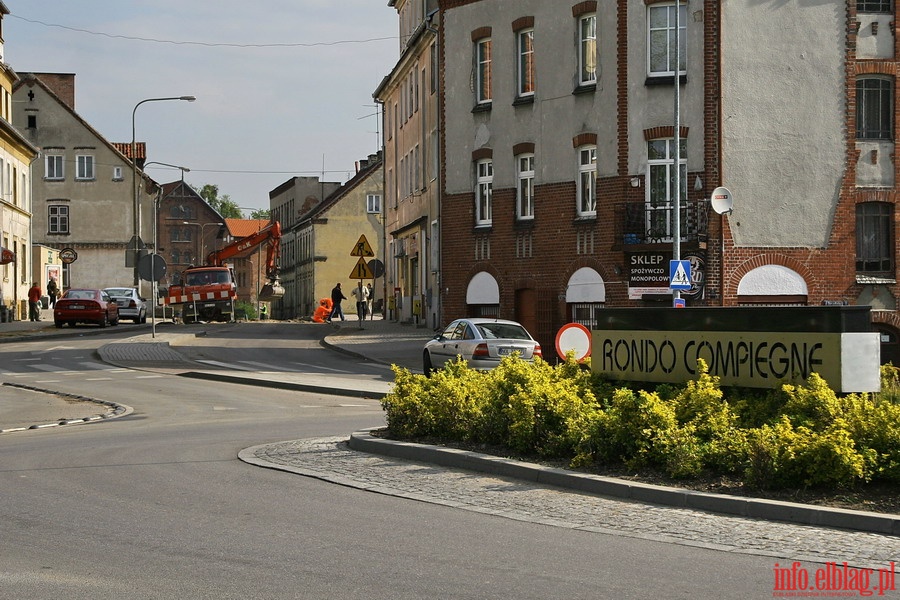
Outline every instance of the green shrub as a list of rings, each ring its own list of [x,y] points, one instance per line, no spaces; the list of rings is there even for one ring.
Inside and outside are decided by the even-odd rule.
[[[605,413],[605,418],[594,420],[594,428],[591,432],[592,446],[597,449],[601,459],[624,463],[630,468],[639,468],[664,465],[665,460],[665,446],[658,442],[677,426],[675,412],[671,404],[663,401],[655,394],[642,390],[636,392],[622,387],[614,392],[610,407]]]
[[[590,389],[589,378],[573,361],[567,361],[560,366],[554,367],[538,359],[533,364],[514,358],[506,358],[490,373],[497,390],[493,397],[503,403],[500,411],[507,426],[505,442],[509,447],[521,452],[558,457],[572,456],[578,446],[586,435],[586,425],[590,419],[590,413],[596,409],[596,402]]]
[[[413,374],[406,369],[392,365],[395,376],[394,388],[382,400],[381,404],[387,415],[388,427],[393,434],[402,437],[419,437],[434,436],[468,441],[477,429],[480,422],[487,378],[483,373],[470,369],[462,359],[447,364],[443,369],[433,373],[431,377]]]
[[[787,401],[784,406],[784,412],[795,426],[803,426],[819,431],[829,428],[842,413],[841,403],[836,394],[817,373],[811,373],[806,382],[806,386],[796,386],[785,384],[782,388],[787,396]]]

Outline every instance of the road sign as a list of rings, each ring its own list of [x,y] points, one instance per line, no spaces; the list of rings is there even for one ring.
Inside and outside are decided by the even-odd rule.
[[[364,258],[360,257],[349,277],[352,279],[374,279],[373,273],[366,262]]]
[[[138,271],[141,279],[148,281],[160,281],[165,275],[167,271],[167,265],[163,257],[155,254],[148,254],[141,257],[138,262]]]
[[[570,323],[563,326],[556,335],[556,350],[561,359],[566,359],[566,353],[570,351],[574,352],[574,357],[576,361],[581,362],[591,354],[591,332],[584,326],[577,323]]]
[[[363,236],[362,234],[351,252],[350,256],[361,257],[373,257],[375,254],[364,234]],[[371,279],[371,276],[367,277]]]
[[[691,265],[689,260],[671,260],[670,265],[669,288],[675,290],[688,290],[692,288],[691,275]]]
[[[381,278],[384,274],[384,263],[377,259],[371,259],[367,263],[373,274],[375,278]]]

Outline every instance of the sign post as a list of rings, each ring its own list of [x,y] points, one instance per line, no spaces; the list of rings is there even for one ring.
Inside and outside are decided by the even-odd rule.
[[[350,279],[358,279],[356,294],[356,299],[359,329],[363,329],[363,321],[367,304],[363,297],[363,279],[374,279],[373,273],[369,265],[365,259],[368,257],[374,257],[375,253],[364,235],[361,235],[351,251],[350,255],[359,259],[350,274]]]

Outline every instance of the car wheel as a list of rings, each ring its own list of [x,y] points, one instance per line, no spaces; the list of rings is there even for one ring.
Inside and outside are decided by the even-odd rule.
[[[140,316],[139,322],[142,324],[145,324],[147,320],[147,317],[146,312],[142,312]]]
[[[104,314],[99,322],[99,327],[102,328],[106,328],[109,323],[108,314]]]
[[[58,321],[58,319],[55,323],[56,328],[62,328],[65,323],[62,321]]]
[[[431,358],[429,352],[426,350],[423,354],[423,371],[425,376],[428,377],[434,372],[434,370]]]
[[[118,325],[120,320],[118,316],[115,319],[110,322],[112,326],[116,326]]]

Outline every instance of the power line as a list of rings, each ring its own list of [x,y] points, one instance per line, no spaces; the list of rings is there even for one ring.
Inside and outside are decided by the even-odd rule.
[[[281,48],[333,46],[347,44],[361,44],[380,41],[397,40],[397,36],[373,38],[358,40],[341,40],[329,42],[318,42],[304,43],[300,42],[290,43],[245,44],[233,43],[205,42],[186,40],[171,40],[133,36],[94,31],[22,17],[11,14],[7,16],[30,23],[80,33],[116,39],[174,45],[189,45],[209,47],[254,48]]]

